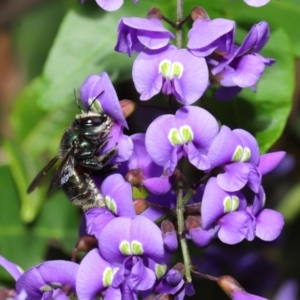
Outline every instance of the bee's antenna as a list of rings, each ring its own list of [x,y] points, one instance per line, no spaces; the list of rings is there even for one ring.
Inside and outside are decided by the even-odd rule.
[[[76,95],[76,92],[75,87],[73,91],[74,91],[74,96],[77,107],[81,110],[82,113],[84,113],[84,112],[80,106]]]
[[[104,90],[100,92],[92,101],[88,108],[88,111],[86,112],[89,112],[94,103],[104,92]]]

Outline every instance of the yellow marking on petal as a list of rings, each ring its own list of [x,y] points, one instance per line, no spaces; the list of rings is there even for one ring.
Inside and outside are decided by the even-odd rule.
[[[239,162],[241,159],[243,155],[243,151],[244,153],[242,146],[238,145],[235,150],[231,160],[234,162]]]
[[[183,143],[181,136],[179,132],[176,128],[173,128],[169,131],[168,138],[170,142],[173,146],[178,145],[182,145]]]
[[[119,248],[122,254],[125,255],[131,256],[132,254],[132,253],[129,242],[125,240],[121,241],[121,242],[119,246]]]
[[[264,207],[266,203],[266,195],[264,191],[263,193],[263,198],[262,203],[262,207]]]
[[[39,289],[41,292],[48,292],[53,290],[53,288],[52,287],[48,285],[45,285]]]
[[[95,112],[97,112],[95,113],[101,112],[103,111],[100,101],[95,100],[95,98],[90,98],[89,100],[88,98],[89,110]]]
[[[142,255],[144,251],[143,248],[142,243],[136,240],[134,240],[131,242],[131,246],[132,254],[135,255]]]
[[[183,143],[187,143],[193,140],[194,139],[194,135],[192,130],[190,126],[186,125],[179,127],[179,130]]]
[[[169,79],[171,80],[173,79],[175,75],[179,78],[181,78],[181,77],[183,73],[184,69],[183,65],[179,62],[174,62],[173,64],[172,62],[171,68],[170,75]]]
[[[102,280],[104,288],[105,287],[107,287],[111,285],[113,280],[114,274],[114,273],[111,267],[106,267],[104,271],[103,272]]]
[[[161,73],[165,78],[169,78],[170,73],[171,69],[171,61],[166,59],[165,59],[161,61],[159,65],[159,73]]]
[[[105,195],[105,202],[106,206],[110,211],[116,215],[117,215],[117,206],[114,200],[114,199],[107,195],[106,197]]]
[[[24,273],[24,271],[21,267],[17,266],[17,270],[22,274]]]
[[[62,286],[62,284],[57,282],[51,282],[51,286],[56,289],[59,288],[63,287]]]
[[[238,197],[236,195],[232,195],[231,198],[232,202],[232,206],[231,211],[236,211],[238,209],[239,205],[240,202]]]
[[[155,273],[157,278],[159,279],[163,277],[166,273],[167,269],[167,265],[163,264],[165,265],[155,264]]]
[[[251,158],[251,150],[247,147],[245,147],[243,153],[241,160],[242,162],[246,162],[250,160],[249,159]]]
[[[226,196],[223,201],[224,211],[224,213],[229,213],[237,210],[239,206],[239,198],[235,195],[231,196]]]

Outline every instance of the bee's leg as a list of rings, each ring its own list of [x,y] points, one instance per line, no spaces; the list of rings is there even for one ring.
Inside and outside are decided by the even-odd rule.
[[[94,156],[91,158],[80,161],[79,164],[80,165],[89,169],[97,171],[102,169],[109,164],[113,157],[117,154],[118,150],[118,149],[115,145],[115,147],[107,151],[99,156]]]

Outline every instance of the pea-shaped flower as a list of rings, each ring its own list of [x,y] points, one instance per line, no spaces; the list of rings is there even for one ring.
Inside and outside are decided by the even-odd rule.
[[[201,170],[206,170],[210,168],[210,164],[206,155],[209,148],[219,130],[218,124],[215,118],[210,113],[203,109],[198,107],[183,107],[176,111],[176,115],[163,115],[154,120],[150,125],[146,133],[146,148],[149,154],[155,163],[169,170],[169,174],[172,174],[178,162],[183,156],[187,157],[194,166]]]
[[[137,91],[141,94],[140,99],[143,100],[148,100],[161,91],[166,95],[174,95],[178,101],[185,105],[190,105],[199,99],[205,91],[209,85],[207,64],[204,58],[198,57],[195,56],[185,49],[178,49],[174,46],[171,45],[160,50],[145,50],[138,55],[133,65],[133,80]]]

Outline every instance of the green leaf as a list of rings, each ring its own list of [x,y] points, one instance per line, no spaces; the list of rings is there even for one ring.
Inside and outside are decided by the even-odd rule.
[[[244,89],[237,98],[231,101],[225,102],[218,101],[213,99],[209,101],[208,105],[214,115],[219,119],[222,124],[225,124],[232,128],[242,128],[251,132],[257,139],[262,152],[267,151],[282,133],[291,109],[294,86],[294,60],[288,37],[283,30],[278,30],[272,34],[270,40],[262,52],[262,56],[275,58],[276,62],[272,67],[266,67],[265,72],[257,84],[257,92],[255,93],[248,89]],[[286,47],[278,47],[279,43]]]

